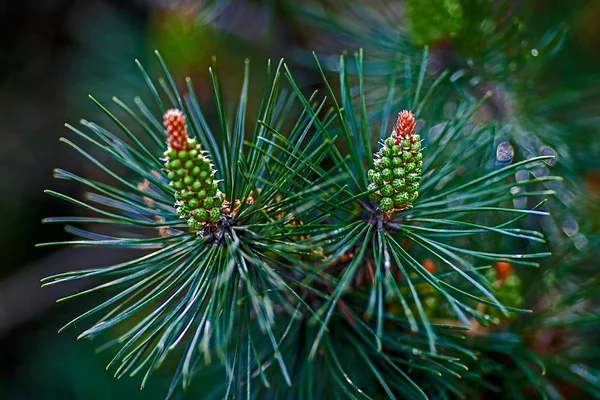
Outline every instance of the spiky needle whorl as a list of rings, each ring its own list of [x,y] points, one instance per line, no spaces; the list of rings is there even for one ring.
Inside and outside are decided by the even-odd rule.
[[[163,116],[168,149],[165,153],[166,160],[164,164],[171,182],[170,185],[176,190],[175,195],[177,212],[181,218],[186,219],[189,227],[196,230],[201,230],[206,224],[217,222],[220,218],[224,195],[218,188],[218,184],[214,177],[216,171],[198,143],[194,140],[189,138],[185,118],[182,112],[176,109],[170,109]]]
[[[398,114],[397,122],[390,136],[384,142],[379,152],[374,155],[373,168],[369,170],[367,175],[370,182],[369,190],[378,189],[371,194],[371,199],[379,204],[380,209],[390,215],[411,207],[413,202],[418,198],[419,181],[421,177],[423,162],[420,136],[414,133],[415,125],[415,119],[412,112],[404,110]]]

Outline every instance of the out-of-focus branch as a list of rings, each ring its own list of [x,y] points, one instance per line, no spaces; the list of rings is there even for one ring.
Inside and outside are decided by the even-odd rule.
[[[41,288],[40,280],[44,277],[66,271],[81,268],[91,268],[115,264],[131,258],[142,251],[136,250],[117,250],[108,252],[101,248],[66,248],[58,251],[40,261],[25,267],[0,283],[0,336],[6,334],[20,325],[34,318],[41,313],[55,305],[57,299],[74,293],[91,285],[92,281],[83,281],[76,283],[67,283]]]

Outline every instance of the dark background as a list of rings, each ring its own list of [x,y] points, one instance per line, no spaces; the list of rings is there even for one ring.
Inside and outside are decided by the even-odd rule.
[[[60,167],[85,176],[100,175],[98,171],[73,150],[58,141],[59,137],[73,135],[62,125],[66,122],[74,124],[81,118],[103,122],[100,110],[86,97],[89,92],[107,105],[114,94],[128,103],[135,95],[148,96],[133,60],[137,58],[151,70],[157,67],[152,60],[152,51],[159,48],[177,80],[189,75],[195,79],[201,101],[210,100],[207,69],[212,55],[217,54],[225,88],[239,88],[244,57],[252,58],[253,74],[260,75],[261,67],[269,56],[277,59],[311,41],[310,34],[291,18],[282,7],[274,7],[275,13],[264,13],[259,2],[241,3],[231,7],[211,26],[192,25],[190,15],[201,11],[201,6],[163,7],[166,1],[118,0],[111,1],[35,0],[3,1],[0,6],[0,217],[0,399],[62,399],[163,398],[165,381],[169,379],[169,371],[158,372],[144,391],[139,392],[139,378],[116,381],[105,369],[111,354],[94,354],[97,343],[75,341],[78,331],[70,329],[59,335],[56,330],[98,300],[92,296],[57,305],[54,300],[79,289],[68,285],[40,289],[41,277],[66,270],[108,264],[130,255],[86,249],[34,248],[36,243],[68,239],[61,226],[40,224],[42,217],[81,214],[81,210],[42,193],[48,188],[79,197],[82,187],[52,179],[52,168]],[[565,46],[548,73],[549,79],[564,81],[575,76],[600,71],[600,1],[578,2],[573,26]],[[599,195],[598,158],[580,171],[592,195]],[[537,2],[545,10],[539,24],[561,17],[563,2]],[[238,96],[237,89],[230,94],[232,99]],[[310,71],[304,75],[310,81]],[[332,53],[343,49],[333,48]]]

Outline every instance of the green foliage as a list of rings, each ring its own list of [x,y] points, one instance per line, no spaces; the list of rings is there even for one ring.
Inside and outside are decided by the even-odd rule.
[[[136,97],[136,110],[116,98],[114,103],[137,125],[132,127],[96,101],[121,132],[117,134],[93,122],[81,121],[90,133],[68,126],[78,136],[128,172],[124,175],[68,139],[61,139],[109,175],[111,185],[58,170],[55,177],[84,184],[91,190],[84,202],[53,191],[47,193],[85,208],[95,216],[47,218],[46,223],[83,223],[117,228],[111,235],[68,225],[66,229],[80,239],[56,244],[144,249],[146,254],[120,264],[65,273],[44,279],[46,285],[82,279],[98,280],[98,285],[63,300],[98,291],[108,299],[65,325],[65,329],[95,315],[97,320],[79,336],[92,339],[104,333],[113,338],[101,349],[116,348],[112,362],[117,377],[141,374],[143,388],[153,371],[161,366],[176,371],[168,395],[197,379],[203,398],[462,398],[499,390],[521,399],[528,389],[545,398],[560,398],[557,381],[566,381],[597,397],[600,383],[582,355],[541,346],[538,335],[579,324],[597,328],[594,303],[568,286],[570,266],[583,264],[569,244],[559,247],[544,237],[570,216],[550,216],[562,178],[554,176],[555,152],[529,145],[541,136],[528,135],[502,118],[485,118],[490,92],[478,90],[511,70],[503,64],[495,70],[473,68],[431,71],[429,50],[420,51],[409,39],[382,23],[381,34],[372,42],[373,58],[366,60],[362,50],[349,57],[314,59],[323,91],[306,92],[283,61],[273,70],[268,66],[258,114],[247,118],[249,66],[246,62],[240,99],[233,115],[225,103],[215,65],[210,70],[218,127],[210,127],[188,77],[186,93],[180,92],[159,55],[158,59],[164,76],[155,81],[139,66],[154,102],[150,105]],[[170,109],[179,110],[189,123],[185,149],[170,145],[166,153],[160,118]],[[343,38],[360,38],[365,25],[327,18],[307,8],[306,14]],[[459,43],[474,11],[463,2],[461,21],[439,29]],[[396,111],[414,112],[411,128],[389,136]],[[381,20],[365,2],[350,6],[369,22]],[[597,281],[581,277],[578,287],[591,291]],[[550,305],[537,306],[544,293],[557,292]],[[498,279],[499,264],[510,265],[511,274]],[[566,316],[578,306],[586,310],[579,318]],[[458,3],[435,1],[454,13]],[[442,36],[423,32],[421,41],[428,42]],[[542,279],[539,266],[554,266]],[[505,364],[514,367],[509,374],[500,370]]]
[[[510,227],[527,215],[545,215],[534,207],[530,209],[513,209],[504,205],[515,199],[531,197],[540,193],[507,190],[516,184],[524,189],[529,182],[510,182],[510,177],[519,170],[530,171],[546,156],[490,171],[475,169],[462,180],[448,179],[448,165],[468,163],[491,144],[490,127],[472,127],[479,145],[470,151],[466,126],[477,105],[470,106],[455,119],[445,123],[437,137],[425,136],[426,143],[435,150],[422,167],[428,178],[419,202],[401,217],[386,221],[369,201],[364,165],[370,164],[373,133],[364,114],[364,93],[358,97],[359,116],[353,115],[354,100],[346,86],[323,120],[317,116],[325,103],[303,95],[286,67],[284,72],[295,96],[279,93],[279,67],[266,90],[251,141],[245,143],[245,83],[233,130],[229,126],[220,98],[216,73],[211,69],[216,102],[221,118],[221,147],[206,123],[191,90],[183,101],[166,69],[163,89],[173,106],[186,113],[190,122],[190,137],[199,139],[212,154],[219,175],[224,177],[220,189],[239,207],[201,238],[185,231],[173,206],[174,192],[166,173],[177,168],[175,159],[169,161],[167,171],[161,170],[158,155],[136,138],[115,116],[114,121],[133,142],[131,146],[94,123],[84,123],[101,142],[78,130],[72,129],[148,182],[143,189],[120,177],[72,142],[64,140],[114,178],[126,191],[59,170],[56,177],[78,181],[100,193],[88,195],[89,200],[117,211],[112,212],[54,192],[49,193],[97,212],[104,218],[87,218],[82,221],[158,229],[158,236],[143,238],[106,236],[68,226],[68,230],[84,239],[67,244],[157,249],[137,259],[109,267],[65,273],[46,279],[47,284],[94,277],[105,282],[76,296],[110,287],[120,291],[98,306],[66,325],[70,326],[95,313],[105,314],[79,337],[92,338],[120,324],[129,327],[104,347],[121,346],[110,365],[117,365],[116,376],[145,372],[143,383],[185,339],[186,346],[174,380],[187,386],[199,362],[209,363],[216,354],[229,374],[251,371],[240,364],[239,353],[245,347],[251,364],[277,361],[285,382],[293,381],[279,348],[286,336],[300,314],[314,310],[308,324],[312,336],[309,354],[311,361],[325,345],[323,340],[333,318],[356,321],[340,303],[361,269],[374,264],[372,285],[369,290],[356,289],[351,302],[366,308],[367,322],[374,315],[374,331],[364,322],[361,341],[369,337],[375,352],[365,358],[383,389],[391,392],[376,365],[391,362],[381,351],[386,342],[384,326],[388,317],[384,307],[394,299],[403,305],[404,318],[413,333],[424,335],[427,351],[437,355],[440,337],[420,304],[419,294],[408,272],[414,273],[442,295],[458,318],[468,324],[467,314],[488,325],[489,317],[472,306],[479,302],[506,312],[510,311],[496,299],[474,260],[505,260],[526,266],[538,265],[527,259],[545,256],[545,252],[505,253],[459,245],[473,235],[486,234],[543,243],[538,233]],[[443,279],[422,269],[415,256],[402,248],[401,240],[411,240],[421,253],[431,255],[444,264]],[[155,146],[161,142],[158,121],[138,99],[142,115],[150,121],[150,126],[120,101],[116,103],[134,116]],[[278,129],[295,98],[304,106],[290,133],[284,136]],[[329,264],[351,250],[357,255],[340,273],[330,270]],[[489,227],[476,221],[487,211],[508,217],[503,222]],[[350,151],[349,157],[343,157],[327,127],[332,121],[341,132],[341,144]],[[275,330],[278,311],[288,314],[288,330]],[[167,107],[149,79],[148,85],[163,113]],[[390,273],[394,262],[405,280],[400,284]],[[345,57],[341,58],[340,81],[348,81]],[[46,222],[82,222],[81,218],[50,218]],[[418,83],[411,108],[420,109],[417,105],[422,85]],[[329,155],[335,166],[328,171],[321,166]],[[419,392],[418,385],[407,374],[405,382]],[[435,205],[451,201],[453,206],[438,210]],[[401,286],[408,286],[411,295],[402,295]],[[410,311],[409,302],[417,306],[417,316]],[[355,61],[362,71],[362,52]],[[266,343],[273,348],[265,361]],[[310,140],[307,134],[312,127],[317,130]],[[326,79],[329,96],[336,97]],[[479,295],[466,292],[469,287]]]
[[[324,55],[323,70],[337,72],[345,68],[335,63],[329,42],[350,50],[365,48],[371,59],[352,69],[363,77],[346,83],[340,74],[340,83],[351,88],[347,97],[367,105],[363,125],[372,127],[380,121],[389,122],[391,110],[411,109],[427,123],[432,122],[432,129],[418,127],[426,148],[420,196],[413,209],[402,212],[401,229],[411,229],[453,247],[450,254],[467,248],[455,261],[474,261],[472,250],[510,254],[528,249],[556,254],[541,262],[542,270],[516,269],[505,285],[497,286],[490,266],[474,265],[484,278],[491,293],[507,309],[524,307],[532,309],[532,313],[503,315],[502,309],[484,303],[470,305],[476,315],[467,315],[473,329],[454,342],[473,354],[473,358],[458,356],[470,370],[424,391],[429,398],[474,398],[503,395],[513,398],[599,398],[597,346],[590,342],[590,327],[597,326],[598,297],[590,294],[598,275],[579,259],[594,260],[597,236],[588,217],[580,218],[579,211],[588,201],[583,194],[579,173],[594,164],[588,158],[594,147],[594,114],[589,108],[598,101],[585,82],[598,76],[570,77],[567,85],[559,85],[548,68],[566,40],[575,7],[569,7],[558,22],[541,27],[539,2],[517,4],[509,1],[461,0],[460,19],[435,20],[448,11],[441,7],[429,14],[427,7],[435,2],[405,2],[406,8],[394,2],[370,2],[324,1],[325,7],[298,6],[304,22],[318,31],[318,40],[307,44]],[[500,212],[485,213],[483,207],[469,217],[453,208],[453,197],[463,198],[460,189],[445,200],[429,203],[436,214],[449,208],[446,226],[420,226],[427,220],[410,216],[431,196],[431,187],[449,185],[455,180],[477,177],[477,170],[511,168],[517,163],[542,156],[551,156],[527,172],[516,170],[505,190],[520,196],[506,202],[519,209],[552,210],[552,216],[521,216],[512,232],[541,238],[531,230],[543,231],[549,243],[529,243],[500,236],[487,238],[479,232],[504,226]],[[398,292],[408,297],[405,305],[391,309],[400,315],[424,315],[430,322],[456,316],[444,294],[417,274],[426,275],[435,266],[433,277],[442,277],[444,290],[450,284],[469,295],[477,293],[474,287],[463,286],[457,275],[439,271],[442,259],[416,249],[408,237],[397,244],[414,258],[414,270],[405,274],[413,283],[402,281]],[[464,98],[476,101],[483,95],[492,97],[469,116],[457,135],[431,143],[427,136],[436,138],[436,119],[441,115],[452,120]],[[434,87],[428,104],[414,105],[411,87]],[[412,67],[423,44],[431,53],[428,65],[415,74]],[[447,175],[434,181],[426,192],[435,161]],[[361,306],[375,304],[377,290],[363,291],[365,299]],[[474,122],[493,131],[467,135]],[[411,375],[422,389],[432,379],[418,379],[413,369]],[[469,163],[451,153],[469,154],[474,149]],[[492,262],[513,264],[513,259],[498,258]],[[590,146],[582,152],[577,141],[584,140]],[[403,64],[397,73],[391,73],[389,66]],[[419,299],[409,304],[411,291],[417,293]],[[565,322],[575,313],[576,326]],[[563,174],[565,179],[552,177],[554,171]],[[378,281],[375,272],[367,273],[373,281]],[[498,179],[488,189],[502,185]],[[486,324],[485,316],[498,324]],[[580,290],[580,297],[567,295]],[[391,393],[401,398],[415,396]],[[503,197],[498,193],[487,201]],[[385,384],[399,380],[390,377]],[[343,103],[344,112],[352,108]],[[382,127],[381,140],[387,128]]]
[[[493,141],[494,126],[470,126],[469,119],[478,105],[464,106],[455,119],[440,124],[436,121],[426,121],[420,131],[425,132],[424,143],[432,152],[424,160],[422,193],[413,208],[405,211],[388,220],[367,197],[369,193],[365,175],[358,172],[371,163],[370,148],[371,139],[383,136],[378,130],[374,132],[364,112],[354,116],[353,109],[363,110],[364,93],[358,96],[356,103],[347,87],[341,87],[340,101],[334,101],[334,109],[338,117],[344,145],[351,152],[343,168],[349,172],[346,186],[357,189],[338,194],[339,205],[353,204],[351,214],[337,207],[326,213],[331,220],[323,229],[322,246],[330,257],[323,268],[346,253],[354,253],[352,261],[338,273],[331,270],[331,280],[338,281],[331,296],[324,298],[319,314],[324,316],[326,324],[337,309],[338,302],[352,285],[357,275],[369,265],[373,265],[371,288],[362,291],[364,297],[352,292],[354,300],[361,297],[366,316],[375,316],[375,339],[379,340],[384,331],[385,305],[393,298],[403,306],[403,313],[413,332],[421,331],[427,336],[429,350],[435,354],[436,335],[423,308],[415,284],[425,282],[441,294],[459,320],[469,325],[468,315],[486,326],[491,318],[474,307],[476,303],[487,304],[507,314],[507,310],[493,295],[490,284],[479,271],[483,266],[476,265],[477,261],[500,261],[506,257],[516,264],[526,266],[538,266],[531,259],[547,255],[544,251],[518,254],[507,249],[487,251],[476,238],[481,235],[489,235],[488,241],[503,241],[508,246],[513,239],[543,244],[542,236],[537,232],[518,228],[518,224],[525,216],[543,216],[548,214],[538,210],[542,203],[531,203],[531,208],[515,209],[509,205],[517,198],[533,198],[540,195],[551,195],[551,192],[528,192],[527,186],[538,181],[535,177],[519,183],[511,179],[519,170],[528,173],[549,157],[532,159],[489,171],[481,161]],[[443,265],[443,280],[426,270],[418,261],[432,256]],[[422,108],[419,104],[420,90],[425,90],[420,83],[415,89],[409,89],[410,109],[427,108],[427,100]],[[340,82],[347,82],[346,57],[340,59]],[[471,170],[463,177],[457,177],[454,172],[458,165],[466,165]],[[313,356],[326,329],[323,325],[312,348]],[[493,225],[487,225],[487,212],[502,218]],[[402,284],[394,278],[392,264],[401,272]],[[362,70],[362,52],[356,58],[358,72]],[[416,247],[409,253],[403,247],[405,241]],[[408,306],[410,300],[418,308],[415,316]],[[409,287],[409,298],[402,295],[401,286]],[[330,85],[326,84],[330,97],[335,97]],[[359,88],[363,79],[359,72],[357,79]],[[361,196],[354,195],[355,190],[364,191]],[[516,185],[524,190],[509,190]],[[381,132],[387,131],[384,121]],[[509,309],[518,313],[524,310]],[[418,278],[410,278],[413,272]]]
[[[323,182],[310,179],[315,165],[324,157],[330,144],[322,143],[306,155],[299,147],[306,141],[309,148],[313,142],[306,134],[315,122],[303,112],[288,136],[296,143],[294,148],[287,148],[263,121],[278,127],[290,113],[293,98],[279,89],[281,63],[272,76],[268,73],[259,117],[251,131],[251,141],[243,142],[246,135],[245,111],[248,83],[244,84],[234,124],[230,127],[222,102],[216,70],[211,69],[217,111],[221,116],[220,132],[218,136],[209,128],[193,92],[192,82],[188,80],[189,94],[181,97],[165,67],[165,79],[158,80],[162,94],[140,66],[160,114],[175,106],[185,113],[190,123],[190,136],[201,141],[213,157],[218,176],[226,179],[219,183],[219,189],[238,202],[235,214],[221,220],[208,234],[199,237],[187,230],[174,206],[175,192],[159,159],[164,149],[160,121],[140,98],[136,99],[138,113],[116,98],[115,103],[138,123],[138,127],[146,136],[145,144],[110,111],[98,104],[130,140],[129,144],[99,125],[83,120],[83,125],[91,131],[91,136],[69,125],[72,131],[129,170],[131,179],[124,178],[69,139],[61,139],[95,164],[114,181],[115,185],[83,178],[63,170],[56,170],[55,177],[82,183],[95,192],[86,195],[88,203],[51,191],[49,194],[81,206],[99,216],[95,217],[58,217],[45,219],[46,223],[88,223],[142,228],[145,232],[142,238],[133,232],[110,236],[67,225],[67,230],[82,239],[64,243],[47,243],[43,245],[69,244],[83,246],[99,246],[153,250],[142,256],[117,265],[60,274],[43,280],[46,285],[81,279],[103,280],[99,285],[63,299],[69,299],[100,290],[114,292],[106,301],[67,324],[64,329],[94,315],[100,315],[99,319],[78,337],[93,338],[120,325],[122,332],[102,348],[121,347],[109,365],[116,367],[115,376],[143,374],[143,386],[150,375],[182,341],[188,342],[173,382],[188,385],[198,359],[210,360],[216,356],[227,365],[232,361],[231,351],[236,352],[234,336],[255,323],[275,348],[277,344],[273,331],[276,309],[292,311],[302,299],[289,284],[302,271],[303,263],[289,261],[308,253],[309,246],[291,239],[302,235],[292,217],[301,218],[319,206]],[[290,381],[285,366],[280,360],[282,373]]]
[[[448,38],[456,37],[463,28],[464,20],[462,6],[460,0],[408,0],[406,5],[407,19],[406,23],[410,26],[409,30],[410,34],[418,44],[428,44]]]

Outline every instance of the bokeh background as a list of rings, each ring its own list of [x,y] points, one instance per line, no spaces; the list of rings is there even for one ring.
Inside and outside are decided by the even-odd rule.
[[[81,214],[81,209],[43,194],[43,190],[49,188],[77,197],[81,195],[82,187],[52,179],[52,170],[57,166],[87,177],[101,174],[73,150],[58,141],[61,136],[70,134],[63,125],[66,121],[75,125],[80,118],[102,122],[106,118],[87,97],[88,93],[107,104],[114,95],[129,103],[135,96],[148,97],[134,61],[138,59],[152,71],[156,66],[152,51],[159,49],[176,79],[193,76],[201,102],[210,102],[211,95],[207,70],[213,55],[217,56],[226,97],[237,98],[245,57],[252,60],[252,74],[260,77],[266,60],[284,57],[294,66],[303,85],[308,86],[319,79],[314,71],[304,66],[311,56],[303,52],[316,41],[333,55],[346,49],[334,40],[319,42],[314,31],[305,27],[282,1],[233,1],[216,11],[202,2],[178,2],[163,0],[33,0],[5,1],[0,3],[0,210],[0,399],[161,399],[171,372],[167,368],[157,372],[146,389],[140,393],[138,378],[116,381],[105,367],[111,355],[93,352],[99,343],[76,341],[77,331],[72,328],[59,335],[57,331],[63,324],[96,303],[97,299],[90,295],[68,303],[55,303],[56,299],[82,288],[65,285],[41,289],[39,281],[42,277],[67,270],[113,263],[131,255],[90,249],[34,248],[37,243],[69,238],[59,225],[41,225],[42,217]],[[541,17],[528,20],[531,33],[563,19],[568,8],[570,28],[561,51],[545,69],[545,83],[568,86],[580,77],[587,77],[586,90],[598,88],[569,107],[578,107],[595,116],[600,115],[600,82],[593,77],[600,71],[600,1],[539,1],[529,4]],[[598,228],[600,193],[600,140],[588,135],[577,151],[576,171],[591,199],[588,218]],[[194,398],[194,387],[185,398]]]

